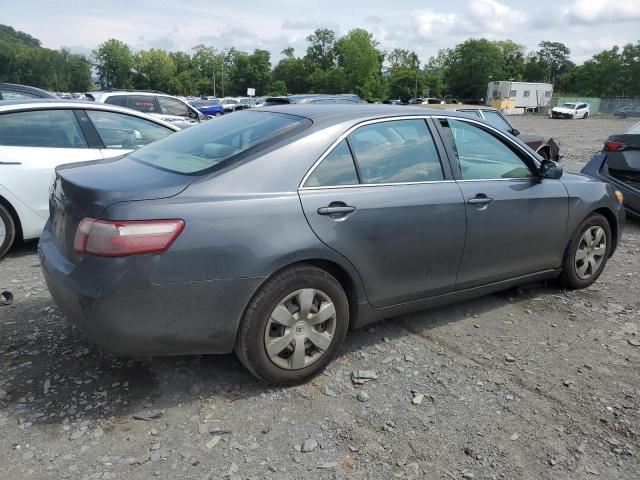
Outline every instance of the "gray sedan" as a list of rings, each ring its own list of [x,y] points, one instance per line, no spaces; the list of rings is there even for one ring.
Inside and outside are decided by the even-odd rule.
[[[389,106],[291,105],[242,112],[180,132],[116,160],[107,160],[80,167],[59,167],[50,200],[50,219],[39,243],[42,269],[53,298],[63,312],[106,351],[121,355],[235,353],[252,373],[268,383],[283,385],[303,382],[320,372],[337,354],[348,330],[385,318],[490,293],[530,281],[557,278],[568,288],[585,288],[597,279],[619,242],[625,213],[613,187],[580,174],[563,174],[560,164],[542,160],[520,140],[477,119],[453,112]]]

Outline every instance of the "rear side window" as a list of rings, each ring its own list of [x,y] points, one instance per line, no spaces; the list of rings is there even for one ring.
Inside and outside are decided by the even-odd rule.
[[[303,187],[333,186],[346,185],[354,185],[359,183],[353,159],[346,140],[343,140],[327,155],[308,178]]]
[[[39,96],[29,93],[17,91],[7,90],[0,90],[0,99],[5,100],[12,100],[29,99],[40,98]]]
[[[86,113],[95,127],[106,149],[137,149],[159,139],[163,138],[173,132],[173,130],[144,119],[120,113],[90,110],[86,110]]]
[[[499,128],[508,132],[512,130],[511,126],[505,118],[499,113],[495,111],[489,110],[485,110],[483,113],[486,121],[491,125],[495,127]]]
[[[298,116],[268,112],[242,111],[229,116],[225,115],[214,121],[205,122],[198,126],[190,128],[145,147],[131,154],[130,158],[161,169],[180,174],[196,174],[213,168],[246,152],[254,152],[275,142],[280,141],[306,128],[312,124],[311,120]]]
[[[107,97],[104,103],[125,107],[126,107],[126,102],[127,96],[123,95],[118,95],[114,96]]]
[[[126,107],[139,111],[146,113],[157,113],[155,102],[153,96],[130,95],[126,97]]]
[[[189,110],[187,105],[176,99],[171,98],[167,97],[158,96],[157,98],[161,113],[167,115],[173,115],[185,117],[189,117]]]
[[[438,153],[432,136],[424,120],[399,120],[376,123],[361,127],[354,131],[349,137],[360,172],[363,184],[435,181],[444,179],[443,172]]]
[[[61,148],[87,148],[86,141],[73,111],[65,109],[66,110],[43,110],[8,113],[0,115],[0,145],[9,146],[36,147]]]

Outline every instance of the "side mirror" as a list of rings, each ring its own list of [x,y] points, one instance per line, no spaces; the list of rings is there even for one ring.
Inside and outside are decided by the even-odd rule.
[[[543,160],[540,166],[540,174],[542,178],[554,179],[558,179],[563,175],[563,170],[562,166],[551,160]]]
[[[518,129],[514,128],[512,128],[511,131],[512,135],[518,137],[516,136],[520,135],[520,131]]]

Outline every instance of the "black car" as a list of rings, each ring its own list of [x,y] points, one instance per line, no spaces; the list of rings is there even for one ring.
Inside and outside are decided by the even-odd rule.
[[[58,98],[54,94],[38,88],[24,85],[8,83],[0,83],[0,100],[18,100],[40,98],[45,98],[54,99]]]
[[[640,123],[637,123],[624,134],[611,135],[605,143],[602,151],[594,156],[590,162],[583,168],[582,172],[598,179],[612,184],[624,194],[624,204],[628,213],[637,218],[640,218]]]

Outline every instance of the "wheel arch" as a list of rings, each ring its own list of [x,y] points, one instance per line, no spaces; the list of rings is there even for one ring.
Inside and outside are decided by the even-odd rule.
[[[595,209],[592,213],[603,215],[607,220],[610,226],[611,230],[612,238],[612,242],[611,255],[614,253],[617,247],[619,226],[617,219],[614,213],[610,209],[605,207],[600,207],[602,208]]]
[[[2,196],[0,194],[0,204],[7,209],[13,220],[15,225],[16,231],[15,241],[23,241],[23,233],[20,218],[16,210],[10,202]]]

